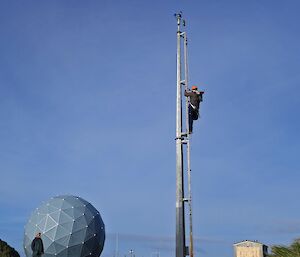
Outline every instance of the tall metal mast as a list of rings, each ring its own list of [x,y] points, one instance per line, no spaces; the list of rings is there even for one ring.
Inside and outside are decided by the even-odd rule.
[[[190,155],[191,151],[190,144],[190,134],[188,133],[189,129],[188,113],[189,99],[190,98],[186,98],[186,154],[187,166],[188,186],[188,198],[186,199],[188,203],[189,209],[189,244],[190,242],[189,249],[189,256],[192,257],[194,256],[193,249],[193,238],[192,217],[192,203],[191,182],[191,166]],[[187,35],[185,31],[184,36],[184,56],[185,76],[185,90],[188,90],[188,71],[187,52],[187,45],[188,41],[187,40]]]
[[[183,200],[184,196],[183,179],[183,164],[182,129],[182,91],[181,87],[182,83],[181,78],[181,39],[182,33],[180,30],[182,24],[182,18],[181,14],[176,14],[177,22],[177,84],[176,117],[176,257],[185,257],[185,228],[184,205]]]
[[[188,90],[188,76],[187,53],[187,36],[185,31],[181,31],[185,25],[185,22],[182,18],[182,13],[177,13],[175,16],[177,20],[177,89],[176,112],[176,257],[184,257],[187,255],[193,257],[192,209],[191,196],[191,178],[190,155],[190,137],[188,132],[189,128],[188,117],[188,107],[189,103],[187,97],[185,106],[186,108],[185,116],[186,122],[186,132],[182,132],[182,93],[183,89]],[[187,176],[188,178],[188,198],[184,197],[184,185],[183,145],[186,145]],[[185,235],[186,231],[185,224],[185,202],[187,202],[189,206],[189,238],[190,246],[186,247]],[[183,59],[181,55],[182,49],[181,44],[183,43]],[[182,62],[184,62],[184,68],[181,67]]]

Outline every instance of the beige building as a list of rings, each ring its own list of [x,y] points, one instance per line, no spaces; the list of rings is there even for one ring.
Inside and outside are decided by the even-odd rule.
[[[234,249],[234,257],[266,257],[267,255],[267,246],[257,241],[252,241],[247,240],[240,242],[236,243],[233,245]]]

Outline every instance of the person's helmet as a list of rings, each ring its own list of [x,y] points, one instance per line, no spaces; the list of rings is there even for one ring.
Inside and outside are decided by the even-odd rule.
[[[198,88],[198,87],[194,85],[193,87],[192,85],[192,90],[197,90]]]

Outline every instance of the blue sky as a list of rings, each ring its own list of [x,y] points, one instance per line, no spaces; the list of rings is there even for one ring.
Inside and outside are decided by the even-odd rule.
[[[201,110],[201,119],[196,123],[192,141],[192,177],[194,222],[197,256],[218,257],[229,257],[233,255],[232,244],[243,239],[258,240],[268,245],[289,243],[300,235],[300,208],[295,200],[299,192],[299,168],[300,60],[299,1],[289,0],[242,1],[192,0],[141,1],[129,0],[69,1],[65,0],[41,1],[2,0],[0,4],[0,90],[0,238],[12,245],[24,256],[22,248],[23,228],[33,209],[52,196],[66,193],[80,196],[89,201],[99,210],[106,225],[107,239],[102,257],[112,257],[115,246],[115,234],[119,232],[119,246],[120,256],[128,255],[129,249],[134,249],[137,257],[152,257],[158,250],[162,257],[174,256],[175,214],[175,140],[176,66],[176,22],[173,14],[179,10],[183,11],[188,24],[190,81],[206,91]]]

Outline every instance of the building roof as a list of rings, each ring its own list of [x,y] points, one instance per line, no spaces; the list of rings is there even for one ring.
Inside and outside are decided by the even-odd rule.
[[[243,241],[232,244],[235,246],[240,246],[247,245],[249,243],[253,244],[264,245],[264,244],[257,241],[258,240],[251,241],[253,240],[243,240]]]

